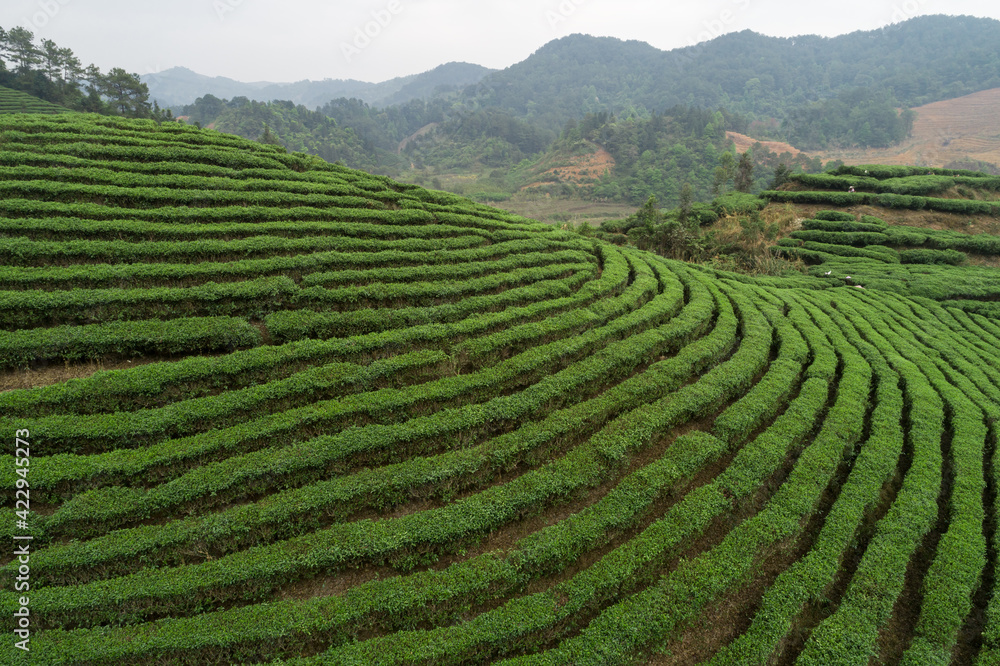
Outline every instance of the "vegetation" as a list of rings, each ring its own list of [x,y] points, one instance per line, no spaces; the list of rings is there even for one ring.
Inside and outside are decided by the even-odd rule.
[[[23,92],[0,86],[0,113],[57,113],[68,112],[66,108],[45,101]]]
[[[755,130],[775,130],[770,138],[785,140],[803,133],[820,143],[873,145],[894,135],[897,115],[892,104],[907,108],[1000,86],[1000,63],[991,47],[1000,36],[1000,21],[968,17],[922,16],[873,31],[862,31],[830,39],[816,36],[773,38],[746,31],[730,33],[695,46],[664,52],[643,43],[575,35],[551,42],[522,63],[492,74],[468,94],[553,130],[584,113],[642,114],[683,104],[712,109],[722,107],[756,120]],[[892,95],[867,91],[893,91]],[[939,57],[947,49],[949,58]]]
[[[756,277],[675,261],[634,247],[661,243],[660,230],[721,247],[729,233],[768,247],[790,231],[795,216],[735,189],[708,206],[683,195],[680,209],[665,212],[650,198],[626,226],[596,232],[625,239],[620,245],[262,143],[185,125],[82,114],[0,116],[3,262],[0,272],[0,367],[29,386],[0,393],[0,422],[31,450],[0,470],[4,488],[30,490],[31,508],[2,507],[6,536],[30,533],[30,663],[510,663],[627,663],[695,647],[707,663],[949,663],[993,663],[1000,654],[996,458],[1000,321],[993,311],[1000,284],[987,270],[938,262],[998,239],[899,227],[839,211],[820,214],[778,245],[812,263],[809,275]],[[7,618],[19,610],[22,594],[6,589],[0,597]],[[92,373],[75,365],[82,360],[135,366]],[[4,663],[26,663],[9,640],[0,649]],[[8,553],[0,565],[13,578],[20,562]],[[46,382],[53,368],[79,377]]]
[[[786,140],[803,149],[821,149],[831,145],[869,147],[887,147],[903,141],[911,132],[915,113],[908,109],[898,112],[900,103],[884,89],[856,88],[842,91],[836,97],[815,103],[807,107],[793,110],[784,124]]]
[[[34,33],[24,27],[18,26],[7,30],[0,26],[0,95],[0,112],[58,112],[66,109],[132,117],[165,119],[170,117],[170,112],[150,103],[148,87],[140,81],[139,76],[116,67],[104,74],[94,65],[85,67],[69,48],[60,47],[51,40],[44,39],[36,45]],[[27,101],[26,95],[48,102],[49,106]],[[12,89],[27,94],[17,97],[5,89]]]
[[[336,99],[315,112],[288,102],[255,103],[245,98],[223,101],[208,95],[182,110],[183,119],[262,142],[267,132],[286,147],[395,177],[404,173],[417,182],[432,185],[437,173],[478,174],[463,191],[482,200],[504,201],[525,187],[559,197],[574,196],[588,200],[640,204],[651,196],[676,206],[685,184],[690,187],[693,200],[706,201],[725,190],[761,191],[774,179],[775,171],[819,173],[823,166],[820,160],[786,154],[777,156],[758,144],[748,155],[734,156],[725,132],[729,129],[745,129],[746,119],[730,115],[723,110],[713,112],[680,106],[646,117],[617,118],[607,112],[569,121],[557,139],[506,112],[486,108],[470,112],[453,111],[443,99],[411,102],[403,106],[375,109],[358,100]],[[614,165],[606,172],[580,178],[561,175],[576,160],[597,150],[607,150]]]
[[[1000,178],[981,172],[920,167],[900,167],[876,165],[842,166],[828,173],[816,175],[796,174],[789,177],[795,189],[766,190],[759,195],[769,201],[808,204],[818,204],[844,207],[866,205],[892,209],[931,210],[974,216],[1000,216],[1000,204],[997,200],[997,193],[1000,189]]]
[[[816,37],[770,38],[747,31],[729,34],[693,47],[664,52],[642,43],[575,35],[551,42],[524,61],[460,90],[451,87],[424,98],[377,106],[341,96],[311,110],[288,101],[254,102],[242,96],[224,100],[208,94],[176,112],[195,122],[257,140],[275,140],[288,148],[437,189],[445,188],[485,203],[533,196],[640,205],[652,196],[671,208],[680,204],[681,189],[689,184],[695,201],[707,202],[728,188],[755,193],[780,186],[791,172],[818,174],[825,167],[817,160],[789,154],[776,155],[759,144],[751,149],[752,173],[726,139],[726,131],[789,142],[801,149],[886,147],[904,140],[912,128],[914,106],[1000,86],[1000,61],[992,55],[1000,34],[1000,21],[968,17],[924,16],[871,32],[859,32],[830,39]],[[576,165],[606,150],[614,164],[581,176]]]

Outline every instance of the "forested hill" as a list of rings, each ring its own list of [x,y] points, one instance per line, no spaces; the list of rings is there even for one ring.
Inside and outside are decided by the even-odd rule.
[[[657,111],[679,104],[713,108],[723,106],[734,112],[784,119],[806,105],[860,89],[883,96],[883,101],[910,107],[1000,86],[1000,21],[969,17],[925,16],[873,31],[857,32],[833,38],[810,36],[791,38],[770,37],[747,31],[729,34],[696,46],[664,52],[642,42],[574,35],[551,42],[524,61],[485,78],[468,96],[554,127],[588,112],[609,111],[619,113],[635,108]]]
[[[303,143],[277,133],[284,144],[320,153],[308,146],[315,143],[353,166],[383,170],[389,158],[376,152],[393,153],[401,141],[428,124],[454,119],[463,123],[473,115],[485,113],[530,125],[531,131],[555,139],[569,121],[600,113],[646,118],[676,106],[717,110],[747,119],[747,127],[725,127],[761,138],[781,140],[807,151],[850,146],[887,148],[908,136],[914,118],[907,108],[1000,86],[1000,20],[927,15],[881,29],[829,38],[814,36],[778,39],[743,30],[694,46],[665,52],[642,42],[574,35],[551,42],[522,62],[465,85],[451,75],[475,75],[439,68],[403,85],[382,102],[368,101],[361,127],[352,98],[362,99],[361,93],[345,91],[315,104],[300,101],[296,90],[282,88],[285,99],[307,111],[318,107],[342,128],[354,131],[357,150],[333,150],[322,137],[313,137]],[[204,125],[211,123],[228,108],[242,108],[250,100],[274,100],[274,93],[263,90],[219,101],[230,94],[223,89],[204,96],[181,111]],[[453,82],[450,95],[428,99],[441,91],[442,76]],[[512,155],[504,167],[518,163],[520,151],[507,150]],[[260,121],[257,133],[240,133],[255,139],[263,129]],[[406,124],[390,120],[395,116],[407,116]],[[237,118],[229,125],[241,127],[245,119]],[[364,153],[360,161],[349,156]]]
[[[818,37],[776,38],[745,31],[686,48],[665,52],[642,42],[574,35],[551,42],[524,61],[472,84],[430,97],[436,84],[399,92],[424,97],[382,106],[347,96],[330,100],[315,109],[294,101],[252,102],[246,95],[224,100],[209,94],[178,110],[191,122],[313,154],[354,167],[440,187],[485,200],[505,200],[531,187],[531,193],[640,204],[655,195],[664,205],[677,206],[683,185],[690,184],[697,199],[707,200],[717,188],[716,170],[729,148],[726,131],[785,142],[812,155],[755,152],[754,192],[768,184],[780,163],[793,170],[818,171],[819,151],[898,146],[911,133],[915,116],[910,107],[1000,86],[1000,20],[928,15],[878,30],[828,38]],[[597,150],[612,157],[585,182],[564,176]]]

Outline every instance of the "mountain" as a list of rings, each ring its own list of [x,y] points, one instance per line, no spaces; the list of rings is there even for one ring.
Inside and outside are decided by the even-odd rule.
[[[425,100],[438,86],[457,80],[455,68],[473,67],[471,80],[481,68],[453,64],[411,79],[384,83],[380,91],[386,107],[344,98],[360,95],[358,89],[326,88],[325,95],[343,94],[310,114],[305,104],[278,102],[265,105],[251,103],[248,98],[267,99],[270,83],[225,104],[209,97],[183,111],[190,121],[258,140],[266,134],[292,150],[301,150],[355,167],[441,187],[485,201],[518,194],[527,186],[533,195],[582,196],[586,199],[638,205],[655,195],[663,205],[676,205],[685,183],[699,200],[707,200],[716,186],[716,171],[736,132],[741,152],[761,139],[764,150],[754,150],[755,190],[768,184],[778,165],[813,172],[845,152],[903,146],[918,119],[915,107],[1000,86],[1000,20],[928,15],[876,30],[833,37],[774,38],[744,30],[699,45],[665,52],[643,42],[575,35],[552,41],[524,61],[484,77],[450,97]],[[577,158],[613,166],[606,176],[591,174],[585,182],[557,162],[575,165]],[[989,169],[996,160],[970,149],[947,160]],[[800,159],[776,142],[784,142],[810,154]],[[293,98],[299,84],[289,84],[279,92]],[[535,163],[529,168],[518,168],[525,159]]]
[[[341,80],[327,79],[320,81],[305,80],[292,83],[254,82],[247,83],[224,77],[208,77],[183,67],[177,67],[140,77],[149,88],[150,98],[157,100],[162,107],[177,107],[192,103],[198,98],[209,94],[219,98],[245,97],[258,101],[287,100],[314,108],[341,97],[358,98],[372,105],[402,104],[413,99],[431,97],[438,89],[459,88],[475,84],[494,70],[468,63],[451,62],[424,73],[396,78],[378,83],[372,83],[355,80]]]
[[[140,76],[142,82],[147,84],[150,92],[150,98],[155,100],[165,107],[177,106],[191,102],[198,97],[209,94],[222,98],[228,98],[240,96],[256,97],[261,90],[273,84],[267,82],[247,83],[224,77],[209,77],[195,72],[185,67],[175,67],[160,72]]]
[[[887,93],[898,106],[911,107],[1000,86],[1000,21],[964,16],[925,16],[871,31],[861,31],[832,38],[813,36],[777,38],[746,31],[728,34],[698,45],[664,52],[642,42],[576,34],[548,43],[524,61],[488,76],[467,95],[479,104],[499,107],[554,128],[590,112],[659,111],[678,104],[715,108],[722,106],[734,112],[783,119],[795,108],[833,98],[842,93],[858,90]]]

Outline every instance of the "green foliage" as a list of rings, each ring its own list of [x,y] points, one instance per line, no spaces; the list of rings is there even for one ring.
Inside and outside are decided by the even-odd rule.
[[[832,231],[804,230],[793,232],[789,237],[797,240],[846,245],[861,247],[872,245],[886,245],[890,239],[885,234],[876,232]]]
[[[232,100],[221,100],[207,95],[182,111],[190,120],[205,123],[210,122],[218,130],[264,143],[283,146],[289,150],[316,155],[329,162],[339,162],[378,173],[393,172],[400,162],[395,155],[372,144],[359,128],[348,126],[325,114],[290,102],[278,101],[263,103],[240,98]]]
[[[959,186],[969,186],[989,192],[996,192],[1000,187],[1000,178],[988,177],[980,173],[975,176],[955,175],[946,175],[931,173],[889,177],[882,177],[888,172],[873,167],[871,176],[866,168],[865,175],[799,174],[792,176],[792,180],[805,186],[815,188],[848,189],[854,186],[855,190],[904,195],[926,196],[945,193],[950,189]],[[909,170],[901,170],[896,173],[909,173]],[[853,168],[854,173],[861,168]]]
[[[769,37],[746,31],[704,41],[699,45],[663,52],[641,42],[573,35],[551,42],[525,61],[486,78],[479,87],[466,93],[473,100],[498,106],[555,130],[563,129],[568,118],[579,118],[579,113],[627,113],[629,109],[657,111],[682,103],[707,108],[727,107],[730,112],[761,118],[805,118],[813,127],[787,127],[786,131],[826,137],[874,141],[892,132],[899,120],[893,102],[906,108],[1000,86],[1000,70],[993,50],[1000,31],[994,20],[968,17],[922,16],[884,28],[835,37],[799,36],[794,39]],[[944,48],[950,49],[949,59],[940,58]],[[824,112],[818,120],[811,118],[816,111]],[[894,98],[878,91],[893,90]],[[829,100],[817,109],[812,104]],[[731,127],[746,134],[746,127]]]
[[[69,110],[23,92],[0,86],[0,113],[63,113]]]
[[[881,194],[854,192],[800,191],[763,191],[760,196],[771,201],[794,203],[831,205],[845,207],[861,205],[873,205],[891,208],[918,210],[926,209],[974,216],[979,215],[1000,216],[1000,205],[994,202],[901,195],[887,193]]]
[[[834,97],[792,111],[783,126],[791,143],[805,149],[821,149],[833,146],[888,147],[905,139],[911,131],[915,115],[910,109],[896,110],[901,104],[892,94],[873,87],[843,89]]]
[[[899,252],[900,261],[905,264],[944,264],[957,266],[967,263],[968,259],[964,253],[953,250],[914,249]]]
[[[735,640],[705,645],[707,664],[765,663],[796,640],[804,664],[869,663],[897,607],[921,599],[905,632],[903,663],[944,663],[971,653],[963,631],[972,612],[985,611],[984,661],[997,649],[999,596],[981,585],[998,565],[988,516],[997,512],[996,424],[1000,418],[1000,279],[995,268],[948,263],[974,247],[984,255],[997,238],[888,225],[875,217],[823,211],[788,239],[776,238],[797,216],[740,192],[666,211],[654,195],[632,216],[597,232],[668,254],[721,252],[719,229],[699,230],[700,217],[724,215],[733,240],[822,260],[808,275],[757,277],[692,265],[541,224],[451,194],[405,185],[269,145],[188,126],[68,114],[0,117],[0,235],[0,359],[9,382],[54,374],[54,384],[0,391],[0,424],[26,446],[0,472],[10,496],[30,485],[32,508],[0,507],[4,537],[31,534],[31,658],[41,663],[561,663],[644,662],[681,641],[714,608],[738,598],[750,580],[764,583],[746,627]],[[128,368],[93,373],[76,361],[132,362]],[[19,591],[4,590],[0,603],[11,616],[22,606]],[[16,664],[17,647],[0,645],[0,660]],[[2,571],[15,579],[21,562],[9,557]],[[599,127],[592,122],[566,128],[567,135]]]
[[[740,155],[734,178],[734,187],[737,192],[748,193],[753,185],[753,178],[754,166],[750,152],[746,151]]]
[[[171,321],[156,320],[115,322],[77,326],[68,325],[36,329],[0,331],[0,366],[18,367],[41,363],[85,360],[119,356],[132,357],[160,353],[165,355],[207,353],[260,345],[262,341],[259,331],[245,320],[223,317],[192,317]]]
[[[760,211],[766,206],[767,202],[759,197],[740,192],[731,192],[714,199],[711,204],[712,207],[719,216],[736,215],[750,215],[756,211]]]
[[[0,29],[0,112],[31,113],[59,113],[68,110],[94,112],[138,118],[153,118],[159,121],[171,119],[171,114],[150,103],[148,87],[140,79],[138,75],[117,67],[104,74],[94,65],[85,68],[69,48],[59,48],[52,40],[44,39],[36,46],[34,33],[25,27],[18,26],[8,30]],[[4,64],[4,60],[13,65],[9,70]],[[86,88],[81,88],[81,82],[87,82]]]
[[[826,211],[819,211],[814,215],[814,219],[819,220],[841,222],[854,222],[858,219],[853,214],[840,211],[834,211],[828,210]]]

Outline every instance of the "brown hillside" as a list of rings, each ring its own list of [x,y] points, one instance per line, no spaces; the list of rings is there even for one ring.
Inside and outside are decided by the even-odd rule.
[[[749,149],[754,145],[759,143],[765,148],[778,155],[785,153],[790,153],[793,157],[804,152],[785,142],[771,141],[764,141],[758,140],[746,135],[731,131],[726,133],[727,137],[733,141],[737,151],[741,153]]]
[[[1000,87],[915,108],[916,116],[911,137],[899,145],[885,149],[826,151],[820,155],[825,160],[841,159],[848,164],[874,163],[942,167],[953,161],[971,159],[1000,165],[1000,114],[996,111],[1000,103]]]
[[[565,182],[577,184],[597,180],[607,172],[612,171],[615,166],[615,161],[612,155],[602,147],[592,144],[594,152],[581,155],[565,156],[560,156],[560,164],[546,169],[538,174],[538,180],[522,188],[522,190],[551,184],[551,176],[555,176],[559,182]]]

